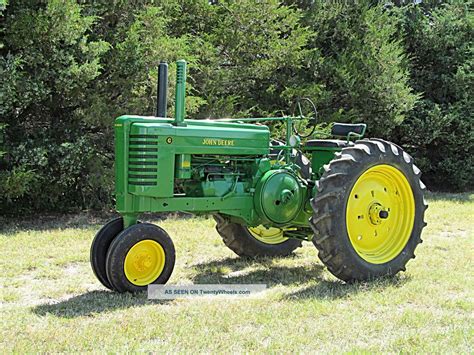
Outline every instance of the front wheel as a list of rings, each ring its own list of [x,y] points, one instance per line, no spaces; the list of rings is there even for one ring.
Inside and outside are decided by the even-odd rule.
[[[313,242],[319,252],[319,257],[333,275],[345,281],[366,280],[386,275],[393,275],[405,269],[406,262],[415,257],[414,250],[421,241],[421,232],[425,225],[424,214],[427,207],[423,197],[424,184],[420,180],[421,172],[413,163],[413,159],[399,147],[392,143],[376,139],[359,140],[354,146],[345,148],[330,162],[318,183],[318,193],[311,202],[314,212],[310,222],[315,234]]]
[[[106,272],[106,257],[109,247],[113,240],[123,229],[123,217],[118,217],[105,224],[97,233],[93,240],[90,250],[90,261],[93,272],[99,281],[107,288],[114,291],[114,288],[108,280]]]
[[[161,228],[155,225],[147,223],[140,223],[124,229],[112,242],[108,250],[106,260],[106,269],[107,277],[112,286],[119,292],[138,292],[146,290],[149,284],[165,284],[170,277],[174,267],[175,261],[175,250],[173,242],[167,233]]]

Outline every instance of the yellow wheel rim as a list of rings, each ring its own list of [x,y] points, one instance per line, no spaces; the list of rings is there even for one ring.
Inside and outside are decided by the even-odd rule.
[[[248,228],[251,235],[258,240],[266,244],[279,244],[289,239],[284,236],[284,230],[279,228],[275,228],[273,227],[267,228],[262,225],[256,227],[252,227]]]
[[[358,179],[352,189],[347,203],[346,216],[346,223],[348,235],[355,250],[362,259],[374,264],[380,264],[388,262],[397,257],[406,245],[410,237],[413,228],[415,216],[415,205],[413,193],[410,185],[404,174],[395,167],[387,165],[377,165],[364,172]]]
[[[145,286],[156,280],[163,271],[165,263],[165,253],[163,247],[157,242],[153,240],[142,240],[134,245],[128,252],[125,258],[124,267],[124,271],[127,278],[132,284],[139,286]]]

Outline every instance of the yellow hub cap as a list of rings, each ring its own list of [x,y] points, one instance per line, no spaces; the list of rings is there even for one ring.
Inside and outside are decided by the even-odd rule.
[[[262,225],[256,227],[252,227],[248,228],[249,231],[253,237],[262,242],[268,244],[279,244],[286,241],[288,238],[284,237],[284,230],[279,228],[275,228],[273,227],[267,228]]]
[[[358,179],[352,189],[347,203],[346,216],[346,225],[349,238],[355,250],[362,259],[374,264],[380,264],[388,262],[397,257],[406,245],[410,237],[414,223],[415,215],[415,204],[412,189],[404,174],[394,167],[387,165],[377,165],[364,172]]]
[[[165,253],[163,247],[157,242],[153,240],[142,240],[134,245],[128,252],[125,258],[124,267],[124,271],[127,278],[132,284],[139,286],[145,286],[156,280],[164,269],[165,261]]]

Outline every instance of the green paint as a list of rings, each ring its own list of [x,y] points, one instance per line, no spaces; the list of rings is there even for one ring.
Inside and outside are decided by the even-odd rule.
[[[311,154],[311,164],[313,173],[318,179],[322,175],[323,171],[323,166],[331,161],[334,157],[335,153],[341,150],[337,148],[317,147],[305,147],[304,150],[305,154]]]
[[[312,212],[309,202],[315,192],[299,175],[299,168],[293,161],[292,148],[287,144],[281,147],[283,151],[281,162],[270,161],[270,134],[268,126],[249,122],[284,121],[287,130],[286,137],[288,141],[292,133],[293,117],[281,117],[205,120],[185,120],[185,99],[186,65],[185,61],[178,61],[175,106],[175,119],[126,115],[115,119],[115,129],[116,209],[124,218],[125,227],[135,224],[140,213],[148,212],[162,212],[183,211],[195,214],[220,213],[229,216],[231,220],[251,226],[263,225],[293,228],[292,238],[308,239],[312,233],[307,224]],[[332,159],[336,149],[317,148],[305,151],[311,158],[314,175],[316,178],[321,167]]]
[[[177,63],[176,81],[175,114],[175,122],[177,126],[181,126],[185,125],[184,121],[185,117],[185,102],[186,80],[186,62],[183,60],[178,60]]]
[[[257,212],[263,218],[265,223],[276,225],[284,225],[292,221],[298,214],[301,209],[303,201],[303,192],[304,188],[293,172],[282,170],[271,170],[266,172],[257,185],[254,202]]]

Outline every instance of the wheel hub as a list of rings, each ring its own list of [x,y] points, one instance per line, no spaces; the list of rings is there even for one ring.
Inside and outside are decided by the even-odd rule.
[[[163,247],[155,241],[151,240],[142,240],[132,247],[127,254],[124,263],[124,271],[127,278],[131,283],[140,286],[146,285],[156,280],[164,269],[165,259],[165,253]]]
[[[138,254],[140,255],[135,256],[134,261],[133,263],[135,267],[139,272],[143,272],[151,266],[152,264],[151,256],[143,253]]]
[[[383,220],[388,218],[388,213],[387,209],[377,202],[373,202],[369,209],[369,216],[370,222],[374,225],[380,225],[383,221]]]

